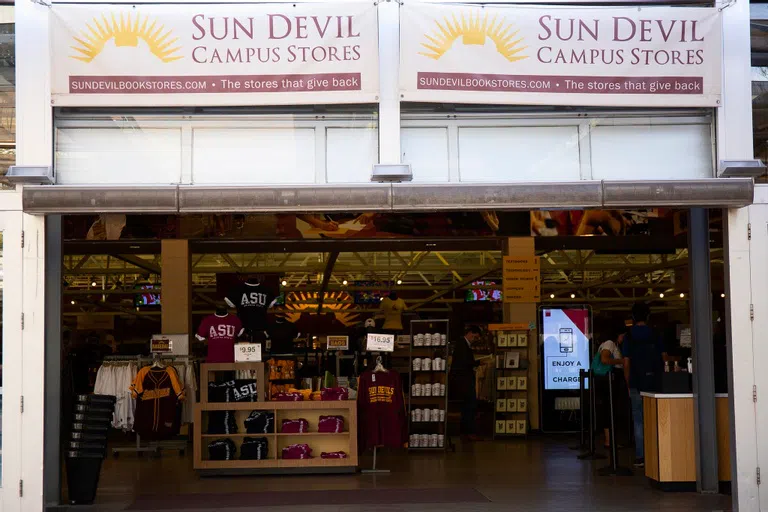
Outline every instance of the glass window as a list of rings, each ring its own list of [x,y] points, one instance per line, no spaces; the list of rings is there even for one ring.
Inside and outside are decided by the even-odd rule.
[[[7,171],[9,166],[15,164],[16,158],[16,140],[15,73],[15,35],[14,6],[2,5],[0,9],[0,175],[4,175]]]

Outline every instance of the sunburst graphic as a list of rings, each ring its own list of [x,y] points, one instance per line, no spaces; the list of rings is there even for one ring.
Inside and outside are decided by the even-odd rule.
[[[87,30],[80,31],[79,36],[73,37],[79,45],[70,47],[81,55],[69,56],[74,59],[89,63],[103,51],[106,43],[112,39],[116,47],[137,47],[140,39],[144,41],[153,55],[165,63],[171,62],[184,57],[176,54],[182,47],[173,45],[177,44],[178,38],[171,38],[173,30],[165,29],[164,25],[158,25],[156,20],[150,20],[149,16],[135,15],[120,13],[118,19],[113,13],[109,16],[94,17],[90,23],[86,23]]]
[[[354,325],[359,320],[359,314],[349,310],[353,307],[352,303],[352,297],[346,292],[325,292],[324,297],[324,301],[323,309],[334,313],[336,319],[348,327]],[[283,316],[291,322],[296,323],[304,312],[308,312],[312,313],[316,312],[317,308],[316,304],[308,304],[307,302],[316,302],[319,297],[319,292],[290,292],[286,299],[286,311]],[[336,301],[345,301],[343,304]]]
[[[435,60],[440,59],[452,46],[455,41],[461,37],[463,45],[484,45],[487,37],[495,44],[497,52],[511,62],[527,59],[526,55],[518,55],[525,50],[528,46],[520,46],[524,37],[515,38],[520,30],[514,30],[512,24],[507,24],[505,17],[499,20],[497,14],[489,20],[489,13],[482,14],[469,12],[466,16],[463,12],[458,20],[455,15],[451,15],[451,19],[445,17],[442,23],[436,20],[437,29],[431,34],[425,34],[425,38],[429,41],[421,44],[429,52],[419,52],[419,54]]]

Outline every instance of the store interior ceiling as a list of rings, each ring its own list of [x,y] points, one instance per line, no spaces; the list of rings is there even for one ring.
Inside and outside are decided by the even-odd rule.
[[[501,282],[502,253],[500,248],[473,250],[443,250],[438,247],[415,250],[360,251],[344,250],[345,244],[337,244],[339,251],[307,251],[311,244],[290,252],[207,252],[192,255],[193,313],[199,314],[211,312],[221,295],[217,293],[217,274],[270,275],[276,278],[286,298],[284,313],[311,312],[335,312],[351,320],[358,314],[377,309],[376,305],[355,304],[353,293],[392,287],[405,299],[411,311],[425,313],[450,312],[452,305],[465,302],[466,290],[480,288],[501,288],[487,281]],[[687,248],[676,248],[653,254],[614,254],[588,249],[566,249],[536,250],[541,259],[542,303],[589,303],[595,312],[627,310],[627,304],[639,300],[654,301],[654,311],[682,311],[688,309]],[[84,313],[96,315],[158,317],[159,309],[135,308],[133,304],[137,283],[151,283],[160,291],[161,254],[116,254],[66,254],[63,261],[64,315],[72,316]],[[713,293],[721,293],[723,256],[721,247],[711,250],[713,282]],[[431,245],[420,241],[420,247]],[[483,280],[485,285],[472,284]]]

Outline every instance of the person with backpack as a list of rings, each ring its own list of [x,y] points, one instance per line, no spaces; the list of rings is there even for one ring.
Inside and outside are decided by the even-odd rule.
[[[632,308],[632,316],[633,324],[627,333],[623,342],[624,370],[626,382],[628,387],[634,426],[635,448],[635,467],[644,467],[643,403],[641,392],[654,391],[663,371],[664,362],[667,358],[662,337],[646,324],[651,313],[649,307],[643,303],[637,303]]]

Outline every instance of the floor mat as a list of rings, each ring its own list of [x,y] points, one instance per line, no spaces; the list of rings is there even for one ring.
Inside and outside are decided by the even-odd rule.
[[[145,511],[183,509],[213,509],[247,507],[306,506],[317,505],[379,505],[402,504],[451,503],[488,503],[488,499],[475,489],[434,488],[430,489],[378,489],[326,491],[235,493],[218,493],[141,496],[127,510],[141,510]]]

